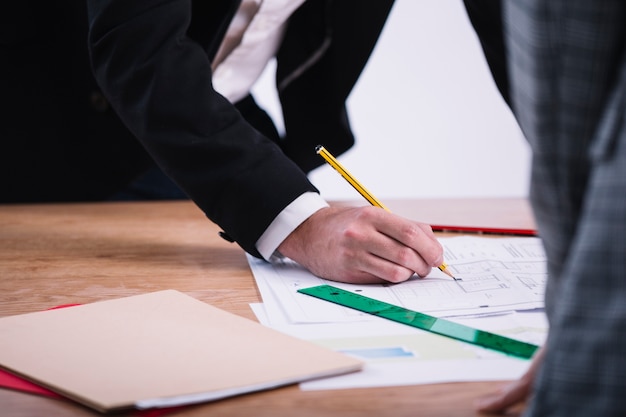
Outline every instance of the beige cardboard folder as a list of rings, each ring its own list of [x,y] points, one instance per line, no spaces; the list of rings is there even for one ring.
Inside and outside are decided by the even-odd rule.
[[[202,402],[298,382],[305,380],[359,370],[363,363],[350,357],[281,333],[252,321],[224,311],[173,290],[168,290],[67,308],[0,318],[0,366],[10,371],[102,412],[131,408],[164,407]]]

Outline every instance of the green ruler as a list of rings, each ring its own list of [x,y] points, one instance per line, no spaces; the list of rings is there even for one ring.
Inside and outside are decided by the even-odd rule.
[[[321,285],[314,287],[299,289],[298,292],[358,310],[367,313],[455,339],[463,341],[523,358],[531,358],[539,346],[483,331],[453,322],[414,311],[328,285]]]

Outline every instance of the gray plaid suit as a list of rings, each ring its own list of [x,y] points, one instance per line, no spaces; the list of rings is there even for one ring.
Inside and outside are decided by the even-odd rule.
[[[535,383],[533,397],[526,413],[531,416],[626,416],[626,125],[626,2],[598,0],[510,0],[503,5],[513,110],[532,148],[533,160],[530,198],[548,258],[549,280],[546,297],[546,307],[551,327],[545,360]]]

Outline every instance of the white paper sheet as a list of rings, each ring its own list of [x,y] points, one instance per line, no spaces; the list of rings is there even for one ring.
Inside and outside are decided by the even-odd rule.
[[[275,301],[251,306],[260,322],[293,336],[305,339],[364,360],[366,364],[362,371],[349,375],[321,379],[300,384],[302,390],[340,389],[470,381],[514,380],[520,377],[528,367],[529,361],[458,341],[376,317],[370,322],[304,324],[291,324],[284,315],[281,323],[276,315],[270,326],[265,309]],[[463,319],[455,318],[454,321],[483,330],[490,331],[538,345],[542,345],[548,332],[544,312],[522,312],[479,318]]]
[[[518,378],[528,367],[529,361],[455,340],[327,302],[296,292],[300,288],[328,284],[407,308],[458,322],[466,325],[539,345],[544,343],[548,327],[542,308],[545,279],[545,256],[538,238],[513,238],[453,237],[439,240],[444,247],[446,261],[451,271],[464,281],[456,282],[435,268],[426,279],[415,278],[397,285],[350,285],[320,279],[290,260],[272,265],[254,258],[248,258],[264,303],[252,307],[262,323],[281,331],[366,360],[364,371],[349,375],[322,379],[301,384],[304,390],[389,386],[466,381],[509,380]]]
[[[280,263],[271,264],[249,257],[249,262],[263,298],[275,297],[283,313],[287,315],[289,321],[295,323],[311,323],[371,320],[371,317],[330,303],[320,303],[311,297],[298,293],[297,289],[328,284],[409,309],[440,317],[479,315],[543,308],[543,298],[546,278],[545,257],[539,238],[518,238],[454,237],[439,240],[444,247],[446,261],[451,272],[463,281],[455,281],[435,268],[425,279],[416,277],[400,284],[380,285],[356,285],[339,283],[318,278],[288,258]],[[272,306],[268,311],[270,322],[274,311]]]

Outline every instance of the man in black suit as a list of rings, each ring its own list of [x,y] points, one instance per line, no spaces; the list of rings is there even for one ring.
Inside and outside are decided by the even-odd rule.
[[[277,51],[277,84],[284,114],[286,136],[281,138],[249,95],[232,102],[214,89],[212,67],[230,34],[233,17],[241,13],[240,1],[196,1],[88,0],[90,60],[98,86],[86,71],[81,6],[78,2],[22,2],[17,13],[3,13],[2,48],[12,63],[3,82],[16,117],[8,117],[5,139],[9,152],[2,155],[8,188],[2,197],[4,202],[107,199],[155,162],[224,232],[225,238],[235,241],[249,253],[266,259],[282,254],[299,262],[321,277],[350,282],[405,281],[414,271],[423,276],[442,261],[442,249],[428,227],[372,207],[354,208],[328,207],[305,174],[322,162],[313,149],[320,142],[339,155],[354,143],[344,104],[374,45],[391,6],[391,1],[370,2],[310,0],[298,5],[281,29]],[[261,6],[287,4],[291,1],[265,0]],[[18,84],[27,70],[32,85]],[[56,17],[71,17],[68,25],[59,24]],[[139,141],[132,140],[117,116]]]

